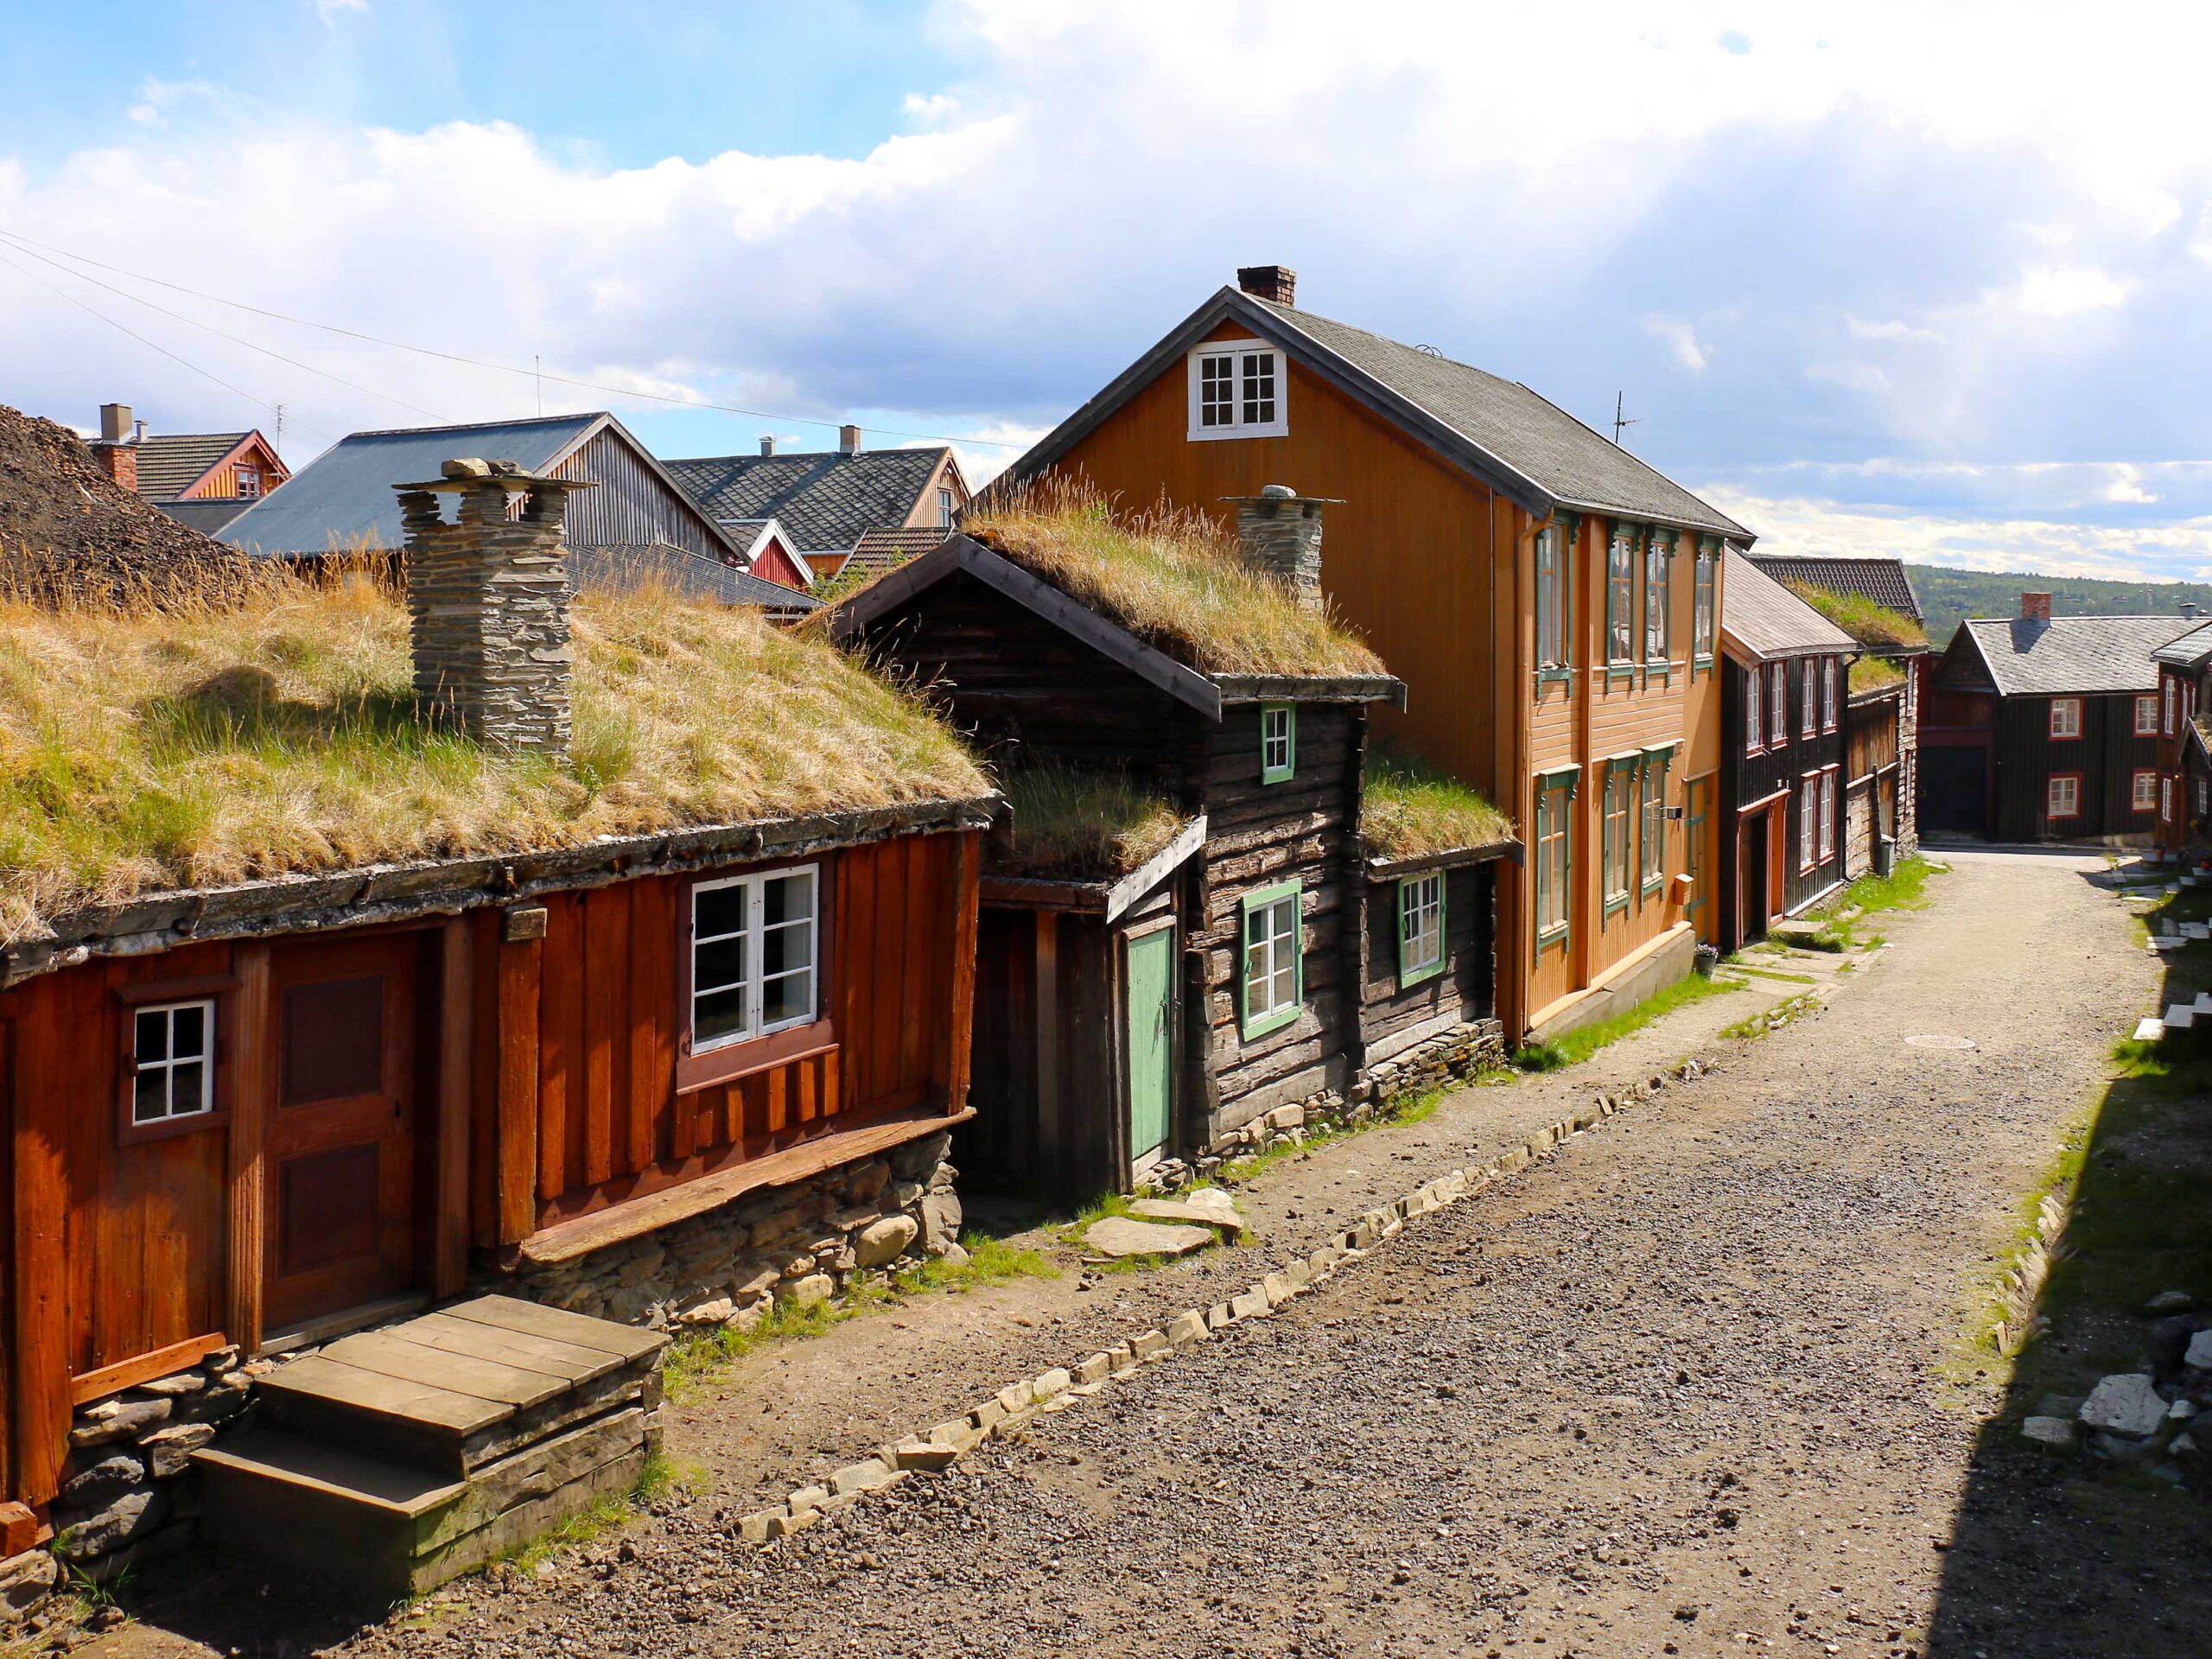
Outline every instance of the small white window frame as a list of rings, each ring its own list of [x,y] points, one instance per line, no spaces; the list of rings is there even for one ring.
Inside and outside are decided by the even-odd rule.
[[[2160,801],[2162,789],[2170,803],[2171,779],[2151,769],[2135,769],[2132,773],[2131,805],[2133,811],[2148,811],[2158,806],[2161,819],[2171,818],[2170,805],[2161,805]]]
[[[700,881],[691,885],[686,948],[690,953],[685,1024],[690,1053],[696,1055],[716,1052],[817,1020],[821,1008],[823,887],[820,865],[805,863]],[[747,889],[745,938],[744,1020],[740,1030],[702,1040],[697,1031],[697,1007],[701,997],[739,988],[737,984],[702,987],[698,982],[698,952],[702,944],[740,936],[733,933],[700,937],[697,920],[700,895],[731,888]],[[803,875],[810,879],[810,908],[805,924],[809,945],[807,1005],[802,1013],[771,1022],[763,1020],[765,944],[764,896],[767,883]]]
[[[2077,740],[2082,735],[2082,700],[2078,697],[2054,697],[2050,703],[2048,734],[2051,740]]]
[[[2046,817],[2050,819],[2072,819],[2081,817],[2081,773],[2054,773],[2048,778],[2046,787]],[[2061,804],[2061,785],[2063,785],[2064,804]]]
[[[217,1006],[213,997],[181,999],[172,1002],[137,1004],[126,1010],[132,1031],[130,1127],[134,1129],[158,1128],[181,1121],[215,1115],[215,1076],[217,1059]],[[162,1019],[165,1037],[163,1058],[143,1062],[137,1058],[138,1023],[154,1016]],[[175,1047],[176,1015],[190,1009],[200,1014],[201,1047],[194,1052],[181,1055]],[[156,1072],[163,1075],[163,1111],[153,1116],[140,1116],[137,1098],[137,1080]],[[175,1094],[177,1071],[186,1065],[200,1067],[200,1096],[198,1104],[179,1107]]]
[[[1255,339],[1209,341],[1192,348],[1186,356],[1187,441],[1198,442],[1288,435],[1287,355],[1281,349]],[[1201,360],[1226,355],[1238,358],[1232,376],[1234,400],[1231,411],[1237,418],[1229,424],[1207,426],[1201,423]],[[1264,353],[1273,357],[1274,419],[1264,423],[1243,420],[1246,367],[1241,359],[1247,355]]]
[[[2147,694],[2137,696],[2135,705],[2134,734],[2139,736],[2154,736],[2159,734],[2160,697]],[[2171,734],[2170,722],[2165,734]],[[2171,700],[2171,691],[2165,695]]]

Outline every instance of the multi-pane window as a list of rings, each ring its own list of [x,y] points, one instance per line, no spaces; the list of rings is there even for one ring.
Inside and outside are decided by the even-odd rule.
[[[2054,739],[2071,739],[2080,737],[2082,730],[2082,701],[2078,698],[2054,698],[2050,706],[2049,735]]]
[[[1646,889],[1663,878],[1665,868],[1666,823],[1665,786],[1668,768],[1663,762],[1648,760],[1642,769],[1640,843],[1640,875]]]
[[[1286,430],[1283,391],[1284,364],[1281,353],[1255,341],[1205,346],[1192,353],[1190,373],[1190,436],[1281,435]]]
[[[1295,772],[1295,705],[1286,703],[1262,704],[1261,714],[1262,783],[1270,784],[1288,780]]]
[[[1799,855],[1801,869],[1809,869],[1816,861],[1816,821],[1818,817],[1819,779],[1815,776],[1802,779],[1798,789],[1799,818]]]
[[[2077,774],[2059,774],[2049,779],[2047,787],[2047,816],[2053,818],[2078,817],[2080,807],[2080,779]]]
[[[1758,752],[1764,747],[1764,735],[1762,691],[1764,683],[1764,671],[1755,667],[1745,670],[1744,676],[1744,692],[1746,722],[1745,747],[1747,753]]]
[[[937,493],[938,519],[939,527],[950,527],[954,521],[955,505],[953,491],[948,487],[940,487]]]
[[[1808,657],[1800,660],[1800,735],[1806,737],[1815,734],[1818,728],[1819,710],[1818,694],[1818,669],[1816,658]]]
[[[211,998],[143,1007],[132,1008],[133,1033],[130,1122],[133,1126],[152,1125],[213,1113],[214,1107],[213,1079],[215,1004]]]
[[[2139,696],[2134,702],[2134,731],[2136,735],[2155,735],[2159,733],[2159,698],[2151,696]],[[2166,733],[2171,735],[2172,727],[2171,709],[2172,701],[2171,679],[2164,681],[2164,695],[2169,711],[2166,719]]]
[[[1835,730],[1838,723],[1837,694],[1838,690],[1838,661],[1834,657],[1822,658],[1821,675],[1821,721],[1824,731]]]
[[[1644,607],[1644,659],[1649,664],[1667,664],[1670,649],[1669,581],[1672,550],[1670,532],[1654,531],[1648,533],[1644,550],[1643,604]]]
[[[1777,748],[1785,746],[1788,741],[1788,664],[1778,663],[1771,665],[1769,691],[1770,711],[1769,731],[1769,745]]]
[[[1711,538],[1700,538],[1696,552],[1694,591],[1693,651],[1695,660],[1710,661],[1714,652],[1717,611],[1716,597],[1718,546]]]
[[[1605,898],[1609,906],[1627,900],[1630,885],[1630,794],[1634,770],[1627,766],[1609,766],[1605,775],[1602,806],[1602,870]]]
[[[1243,901],[1243,1033],[1249,1039],[1289,1023],[1298,1016],[1300,992],[1300,886],[1295,880],[1248,895]]]
[[[1540,784],[1537,798],[1536,917],[1540,940],[1564,932],[1568,924],[1570,859],[1569,785],[1563,781]]]
[[[1634,629],[1634,538],[1632,531],[1626,525],[1615,525],[1608,548],[1607,599],[1607,646],[1609,664],[1628,664],[1633,660]]]
[[[692,1052],[700,1052],[811,1021],[817,1016],[818,869],[807,867],[701,882],[692,889],[690,1018]]]
[[[2172,815],[2171,795],[2171,778],[2160,776],[2158,785],[2158,816],[2162,821],[2171,821]]]
[[[1440,870],[1404,879],[1399,884],[1399,978],[1402,986],[1440,973],[1445,964],[1445,877]]]
[[[1822,772],[1819,779],[1819,814],[1817,836],[1818,860],[1824,862],[1833,857],[1834,848],[1836,771],[1832,768]]]
[[[2152,770],[2135,770],[2132,776],[2132,810],[2138,811],[2150,810],[2159,800],[2159,774]],[[2160,813],[2161,817],[2171,816],[2163,807]]]
[[[1568,663],[1567,609],[1567,593],[1566,536],[1559,525],[1548,525],[1538,531],[1535,550],[1536,575],[1535,591],[1536,653],[1538,666],[1547,668],[1562,667]]]
[[[2162,682],[2164,734],[2167,736],[2174,735],[2176,729],[2176,681],[2171,677],[2165,677]],[[2139,713],[2138,725],[2139,730],[2140,720]]]
[[[239,499],[257,499],[263,493],[263,478],[258,468],[251,465],[241,465],[235,470],[236,493]]]

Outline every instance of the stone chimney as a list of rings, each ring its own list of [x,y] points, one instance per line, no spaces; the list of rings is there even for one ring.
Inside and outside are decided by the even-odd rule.
[[[2050,622],[2052,615],[2052,594],[2047,592],[2023,592],[2020,596],[2020,620]]]
[[[1320,581],[1323,507],[1341,503],[1338,499],[1302,497],[1287,485],[1267,485],[1255,498],[1223,498],[1236,504],[1239,550],[1243,561],[1249,568],[1284,582],[1304,608],[1319,611],[1322,605]]]
[[[861,429],[857,424],[847,423],[840,427],[840,449],[842,454],[849,456],[859,454],[861,448]]]
[[[760,440],[760,454],[764,457],[773,457],[777,453],[778,439],[772,435],[763,435]]]
[[[571,653],[563,529],[566,494],[589,484],[526,474],[514,461],[463,458],[444,461],[439,480],[395,486],[402,509],[416,696],[423,709],[487,746],[566,760],[571,741]],[[459,497],[455,518],[445,520],[439,499],[445,493]]]
[[[1287,307],[1295,307],[1295,270],[1276,264],[1237,268],[1237,285],[1242,291],[1255,297]]]
[[[136,445],[137,437],[131,406],[119,404],[106,404],[100,406],[100,437],[91,445],[93,458],[105,475],[126,489],[136,492],[137,486]]]

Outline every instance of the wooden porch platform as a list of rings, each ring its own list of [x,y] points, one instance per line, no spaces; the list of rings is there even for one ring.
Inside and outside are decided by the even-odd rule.
[[[339,1340],[260,1379],[261,1423],[246,1433],[194,1454],[207,1484],[206,1518],[210,1535],[225,1548],[283,1562],[375,1594],[417,1593],[514,1548],[607,1494],[632,1484],[658,1440],[659,1334],[509,1298],[491,1295]]]

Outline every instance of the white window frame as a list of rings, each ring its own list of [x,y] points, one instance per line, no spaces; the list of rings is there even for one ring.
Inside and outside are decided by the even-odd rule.
[[[690,950],[690,985],[685,1021],[690,1054],[712,1052],[816,1021],[820,1016],[822,988],[821,928],[823,889],[821,866],[810,862],[701,881],[692,884],[687,948]],[[767,883],[800,876],[809,877],[810,905],[804,924],[809,946],[807,967],[776,976],[782,979],[804,972],[809,983],[804,1011],[770,1023],[763,1020],[765,946],[764,900]],[[747,890],[743,931],[701,937],[697,929],[700,895],[734,887]],[[746,940],[743,980],[702,988],[698,980],[698,953],[702,944],[741,937]],[[739,1030],[702,1041],[697,1031],[697,1010],[701,997],[741,988],[744,990],[743,1023]]]
[[[1837,772],[1833,767],[1821,772],[1819,783],[1818,862],[1825,863],[1834,857],[1835,848],[1835,792]]]
[[[2073,740],[2082,737],[2082,700],[2078,697],[2054,697],[2050,705],[2048,736],[2055,740]]]
[[[1801,872],[1809,871],[1817,865],[1817,817],[1820,792],[1818,774],[1808,774],[1801,779],[1798,792],[1800,818],[1799,824],[1799,854]]]
[[[1745,673],[1746,725],[1745,753],[1749,754],[1762,753],[1765,747],[1766,730],[1764,696],[1766,671],[1764,665],[1751,667]]]
[[[1443,969],[1446,957],[1445,873],[1440,868],[1402,878],[1399,885],[1399,978],[1402,986],[1429,977]]]
[[[2171,818],[2171,779],[2151,769],[2135,769],[2132,773],[2131,807],[2134,811],[2148,811],[2156,808],[2161,819]]]
[[[1768,747],[1777,750],[1786,747],[1789,742],[1788,695],[1789,677],[1788,664],[1784,662],[1773,664],[1770,671]]]
[[[160,1127],[182,1120],[213,1116],[215,1110],[216,1031],[216,1001],[212,996],[132,1006],[128,1011],[132,1025],[130,1127],[134,1129]],[[200,1015],[201,1047],[193,1053],[179,1053],[175,1047],[176,1014],[195,1009]],[[162,1020],[164,1055],[149,1062],[137,1058],[140,1022],[156,1016]],[[138,1079],[155,1073],[162,1074],[163,1109],[155,1116],[140,1116]],[[180,1107],[176,1099],[176,1072],[192,1064],[200,1066],[199,1103]]]
[[[1819,721],[1817,665],[1815,658],[1803,658],[1799,675],[1801,700],[1800,723],[1800,738],[1810,738],[1820,731]]]
[[[1211,340],[1192,349],[1186,356],[1187,439],[1192,442],[1287,435],[1287,365],[1285,352],[1260,340]],[[1205,425],[1202,419],[1203,359],[1233,357],[1231,422]],[[1252,422],[1245,418],[1249,378],[1252,369],[1248,359],[1263,354],[1272,359],[1274,419]]]
[[[2050,775],[2046,781],[2046,817],[2050,819],[2077,818],[2081,814],[2081,775],[2069,772]],[[2065,785],[2066,804],[2062,808],[2059,804],[2059,787]]]
[[[1837,728],[1838,721],[1837,692],[1838,659],[1833,656],[1821,658],[1821,721],[1823,731],[1831,732]]]
[[[956,510],[953,490],[949,486],[940,486],[937,492],[938,512],[938,527],[949,528],[953,524]]]
[[[2160,728],[2160,697],[2149,695],[2139,695],[2135,702],[2134,734],[2140,736],[2158,734]],[[2164,696],[2169,707],[2165,734],[2171,735],[2171,709],[2172,681],[2169,678],[2165,682]]]

